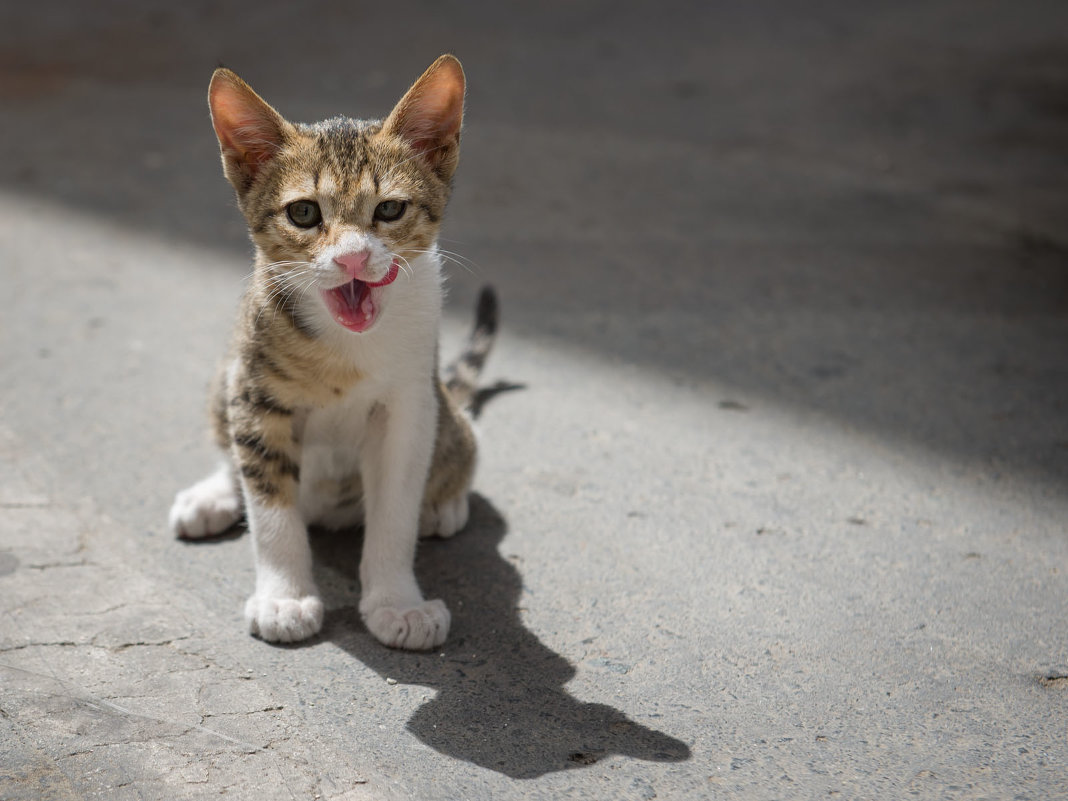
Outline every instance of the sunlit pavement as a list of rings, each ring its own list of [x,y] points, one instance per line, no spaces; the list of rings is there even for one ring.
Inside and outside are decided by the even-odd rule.
[[[550,4],[522,14],[503,5],[355,6],[351,3],[184,5],[62,3],[0,11],[0,678],[0,797],[141,799],[874,798],[1049,798],[1068,794],[1068,586],[1068,349],[1068,171],[1068,7],[1057,3],[961,3]],[[293,119],[380,115],[441,51],[460,56],[470,81],[463,155],[442,244],[454,257],[442,354],[457,351],[479,285],[491,281],[501,294],[503,330],[485,377],[523,385],[490,401],[480,419],[483,453],[470,526],[453,540],[421,545],[417,569],[425,591],[451,605],[454,631],[442,650],[419,655],[386,650],[368,635],[356,612],[360,532],[312,537],[328,612],[323,635],[300,647],[272,647],[245,634],[240,610],[253,581],[247,536],[187,546],[164,530],[171,496],[212,467],[204,397],[248,269],[248,243],[220,168],[203,95],[220,60]]]

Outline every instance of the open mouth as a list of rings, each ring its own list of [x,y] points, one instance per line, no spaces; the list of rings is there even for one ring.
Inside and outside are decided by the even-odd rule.
[[[399,272],[399,264],[394,259],[385,278],[377,282],[367,282],[356,279],[333,289],[322,292],[325,303],[335,321],[348,330],[359,333],[366,331],[373,325],[377,317],[378,311],[374,289],[388,285],[395,280]]]

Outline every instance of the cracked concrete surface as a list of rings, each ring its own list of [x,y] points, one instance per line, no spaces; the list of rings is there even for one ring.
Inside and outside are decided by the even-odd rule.
[[[350,4],[62,2],[0,9],[0,581],[0,799],[255,799],[1050,798],[1068,796],[1068,641],[1065,634],[1068,497],[1068,250],[1066,6],[1053,2],[744,3],[543,3],[535,13],[504,4],[418,3],[404,19],[404,48],[397,49],[395,7]],[[410,655],[381,648],[357,615],[359,532],[312,537],[327,613],[323,635],[299,647],[272,647],[245,635],[240,608],[253,583],[247,539],[239,534],[200,544],[175,542],[164,529],[172,494],[211,469],[203,399],[247,270],[247,239],[220,170],[203,97],[212,67],[223,60],[294,119],[383,112],[416,74],[443,50],[458,52],[470,78],[464,154],[442,244],[457,255],[441,350],[451,354],[465,331],[478,285],[492,280],[503,300],[503,330],[486,377],[525,385],[490,401],[481,420],[484,450],[469,527],[452,541],[422,543],[416,568],[426,592],[451,604],[455,628],[441,651]]]
[[[300,725],[291,712],[305,703],[288,692],[275,692],[263,675],[228,660],[217,660],[201,626],[191,623],[181,592],[173,588],[167,604],[159,602],[160,585],[127,566],[123,559],[134,555],[113,541],[117,549],[105,554],[110,570],[99,564],[72,577],[66,569],[52,568],[9,576],[5,598],[21,598],[20,605],[6,610],[0,665],[4,683],[1,720],[4,774],[0,782],[4,798],[179,798],[221,793],[237,798],[266,798],[263,784],[249,778],[267,776],[271,787],[286,788],[286,797],[332,796],[364,785],[368,779],[322,742],[311,743],[293,733]],[[71,533],[78,521],[58,514],[47,530]],[[91,610],[92,600],[106,594],[124,603]],[[334,756],[331,767],[319,761]]]

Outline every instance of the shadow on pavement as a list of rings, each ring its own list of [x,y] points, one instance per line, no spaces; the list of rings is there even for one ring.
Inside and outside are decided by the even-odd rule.
[[[389,650],[373,639],[363,626],[355,605],[359,594],[354,589],[363,537],[348,532],[313,532],[312,539],[318,580],[329,610],[323,636],[385,677],[434,689],[438,695],[415,712],[406,726],[416,737],[439,752],[517,778],[533,778],[550,772],[589,765],[613,754],[654,761],[683,761],[690,757],[690,747],[675,738],[632,721],[623,712],[606,705],[577,701],[563,687],[576,671],[563,657],[548,648],[520,622],[518,605],[522,583],[518,570],[501,556],[497,548],[507,530],[505,519],[486,499],[473,494],[470,521],[464,531],[449,541],[422,541],[417,562],[418,577],[428,597],[444,597],[453,613],[453,629],[443,649],[424,654]]]

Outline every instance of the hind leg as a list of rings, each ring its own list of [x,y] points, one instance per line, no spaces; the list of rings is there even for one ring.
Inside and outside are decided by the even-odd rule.
[[[459,410],[439,385],[439,408],[435,447],[421,510],[419,532],[422,537],[438,536],[451,537],[466,525],[469,514],[468,496],[474,476],[477,454],[477,442],[469,418]]]
[[[178,493],[169,514],[169,526],[176,536],[185,539],[196,539],[213,536],[225,531],[241,519],[243,513],[241,492],[236,482],[230,465],[224,462],[214,473],[190,487]]]
[[[455,497],[436,504],[429,504],[424,506],[420,520],[420,537],[426,538],[435,536],[444,538],[451,537],[466,525],[469,515],[468,489]]]

